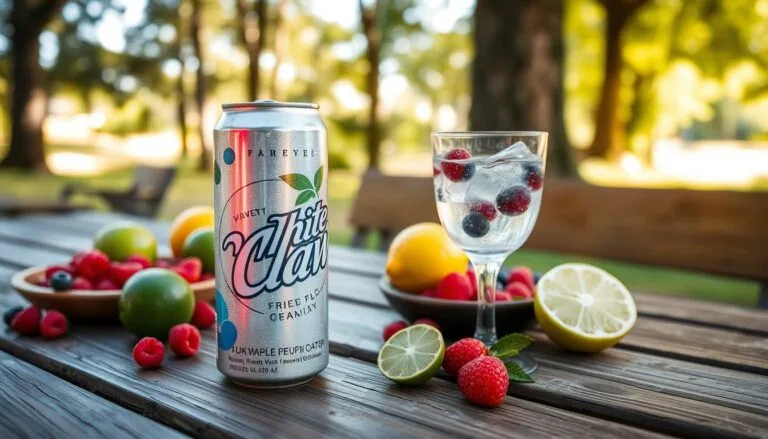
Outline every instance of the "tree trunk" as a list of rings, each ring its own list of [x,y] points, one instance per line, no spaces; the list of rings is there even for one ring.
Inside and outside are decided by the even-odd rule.
[[[619,114],[622,62],[622,34],[628,20],[631,16],[646,0],[617,1],[613,0],[600,0],[606,13],[605,51],[604,56],[604,75],[598,104],[595,115],[595,132],[593,141],[588,151],[589,156],[606,158],[610,160],[617,160],[625,147],[626,134],[624,125]]]
[[[546,167],[549,174],[564,177],[578,177],[565,131],[563,112],[563,47],[562,34],[563,0],[524,0],[518,1],[478,0],[476,5],[474,34],[475,52],[472,69],[472,103],[470,113],[470,130],[536,130],[550,132]]]
[[[253,21],[253,13],[250,11],[246,0],[236,0],[236,5],[240,21],[238,29],[239,33],[239,37],[249,59],[247,81],[246,87],[249,98],[252,101],[258,99],[260,88],[260,74],[259,59],[263,46],[264,36],[266,32],[267,14],[267,4],[266,0],[256,0],[255,11],[253,11],[256,15],[256,22]]]
[[[201,171],[208,171],[211,166],[210,150],[207,145],[207,137],[205,133],[204,120],[204,113],[206,90],[204,67],[204,56],[201,44],[201,0],[192,0],[191,29],[191,38],[194,52],[199,64],[196,73],[196,83],[195,98],[197,109],[199,115],[198,132],[201,149],[201,154],[198,169]]]
[[[14,31],[11,40],[11,58],[12,62],[11,83],[12,90],[11,107],[11,139],[8,153],[4,160],[0,163],[0,167],[42,172],[48,172],[44,151],[43,124],[47,109],[47,95],[43,82],[43,71],[38,62],[40,33],[62,6],[65,0],[45,0],[32,6],[26,1],[18,0],[13,2],[10,18]]]
[[[273,42],[275,57],[275,65],[271,75],[270,88],[270,98],[278,101],[282,99],[281,92],[278,82],[279,80],[278,72],[284,58],[287,42],[287,37],[285,29],[283,17],[285,14],[285,9],[287,4],[287,0],[280,0],[278,6],[276,15],[273,24],[274,33]]]
[[[179,129],[181,151],[180,155],[182,159],[188,157],[188,142],[187,137],[188,131],[186,121],[186,97],[184,85],[184,74],[185,70],[182,52],[182,24],[184,20],[181,15],[181,8],[179,8],[179,12],[177,16],[176,25],[177,34],[175,44],[174,42],[175,57],[180,66],[180,72],[175,84],[177,99],[176,117]]]
[[[368,169],[378,169],[380,162],[380,149],[381,139],[378,115],[379,87],[379,65],[381,38],[381,31],[377,25],[377,13],[380,1],[376,0],[372,8],[366,8],[361,0],[359,0],[362,27],[367,41],[366,56],[369,66],[369,70],[366,80],[366,91],[370,98],[366,142],[369,162]]]

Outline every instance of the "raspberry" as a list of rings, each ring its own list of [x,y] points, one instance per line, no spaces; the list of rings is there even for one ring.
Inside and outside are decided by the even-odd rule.
[[[195,257],[189,257],[181,260],[171,269],[182,277],[189,283],[193,283],[199,281],[202,273],[202,263],[200,259]]]
[[[43,337],[49,339],[55,339],[64,335],[68,330],[68,321],[65,315],[55,310],[51,310],[46,312],[40,323],[40,332]]]
[[[71,289],[76,290],[93,290],[94,288],[92,282],[87,279],[83,277],[76,277],[72,280]]]
[[[23,310],[23,306],[16,306],[6,310],[3,315],[3,320],[6,325],[10,326],[12,320],[17,314]]]
[[[109,271],[110,262],[108,256],[99,250],[90,250],[84,254],[75,268],[76,270],[76,274],[86,278],[93,282],[107,275]]]
[[[480,213],[489,221],[493,221],[496,217],[498,213],[495,206],[491,202],[487,201],[471,201],[469,204],[469,210],[472,212]]]
[[[148,258],[142,255],[136,254],[138,255],[132,255],[127,258],[122,262],[132,262],[139,263],[142,267],[142,269],[145,269],[151,267],[152,265]]]
[[[443,363],[443,368],[449,375],[456,375],[464,365],[477,358],[487,355],[488,352],[486,346],[479,340],[472,338],[464,338],[452,344],[446,348]]]
[[[471,296],[469,300],[474,301],[478,299],[477,279],[475,271],[471,268],[467,270],[466,275],[472,287],[472,292]]]
[[[441,164],[441,168],[444,175],[450,180],[454,182],[460,182],[469,180],[473,175],[475,171],[475,165],[472,163],[455,163],[454,160],[466,160],[471,158],[471,154],[466,150],[461,148],[457,148],[450,151],[444,156],[444,160]]]
[[[79,266],[82,259],[88,252],[88,250],[75,253],[72,257],[69,264],[75,271],[76,272],[78,266]]]
[[[498,291],[498,289],[495,293],[495,300],[496,302],[500,302],[513,301],[513,297],[508,292],[504,291]]]
[[[137,262],[112,262],[110,265],[109,276],[113,282],[118,287],[122,287],[129,278],[143,269],[141,263]]]
[[[154,267],[168,269],[172,269],[173,265],[170,261],[163,259],[157,259],[155,262]]]
[[[510,216],[516,216],[526,212],[531,200],[530,192],[526,186],[513,186],[502,191],[496,198],[496,207],[501,213]]]
[[[390,338],[396,333],[405,328],[409,325],[404,321],[395,321],[386,326],[383,331],[383,339],[385,342]]]
[[[208,280],[213,279],[215,278],[214,274],[210,273],[202,273],[201,278],[200,276],[200,281],[204,281]]]
[[[529,299],[533,297],[532,291],[524,284],[522,282],[514,281],[509,283],[505,289],[505,293],[509,295],[511,300]]]
[[[187,357],[195,355],[198,351],[200,346],[201,338],[199,330],[193,325],[187,323],[183,323],[174,326],[170,329],[168,339],[171,350],[178,356]]]
[[[436,329],[439,331],[441,329],[439,325],[434,320],[427,318],[421,318],[417,319],[412,323],[413,325],[422,324],[434,327]]]
[[[454,272],[449,274],[441,280],[437,287],[437,297],[441,299],[454,300],[471,300],[473,288],[467,276],[463,273]]]
[[[162,364],[165,349],[163,344],[157,338],[151,337],[144,337],[138,341],[133,350],[132,355],[136,363],[141,367],[145,369],[157,368]]]
[[[530,268],[523,266],[518,266],[511,270],[507,281],[507,285],[513,282],[521,282],[531,291],[535,290],[535,285],[534,274]]]
[[[40,308],[36,306],[32,306],[22,310],[15,315],[11,321],[11,328],[18,333],[25,335],[33,335],[37,333],[39,329],[39,325],[42,314]]]
[[[105,277],[97,282],[94,289],[97,290],[112,290],[121,289],[114,282],[111,278],[107,277]]]
[[[528,188],[532,191],[540,190],[543,186],[543,182],[544,178],[542,170],[540,166],[535,164],[527,164],[524,168],[524,178]]]
[[[436,296],[436,290],[434,289],[426,289],[420,294],[425,297],[435,298]]]
[[[474,238],[479,238],[485,236],[490,229],[490,223],[483,214],[476,212],[471,212],[462,219],[462,228],[467,235]]]
[[[52,276],[50,280],[51,287],[57,292],[69,290],[71,288],[72,280],[72,275],[65,271],[56,271]]]
[[[472,402],[479,405],[491,407],[501,406],[504,402],[509,383],[509,379],[506,368],[500,359],[490,356],[482,356],[471,361],[465,365],[459,370],[457,383],[463,395]]]
[[[74,272],[74,268],[68,264],[63,265],[53,265],[46,268],[45,273],[45,279],[50,281],[50,280],[55,273],[62,271],[68,273],[73,276]]]
[[[212,305],[204,301],[196,301],[196,302],[191,323],[198,328],[203,329],[208,329],[216,323],[216,313]]]

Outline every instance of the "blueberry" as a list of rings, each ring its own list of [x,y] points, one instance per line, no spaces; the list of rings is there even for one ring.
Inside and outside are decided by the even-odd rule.
[[[534,272],[533,276],[534,280],[534,284],[538,284],[539,281],[543,275],[541,272]]]
[[[3,321],[4,321],[6,325],[10,326],[11,322],[16,315],[21,311],[23,310],[23,306],[17,306],[9,309],[4,312],[3,317]]]
[[[465,216],[462,222],[463,229],[467,235],[477,238],[481,237],[487,234],[490,228],[490,224],[483,214],[476,212],[471,212],[466,216]]]
[[[464,166],[463,175],[461,181],[467,181],[471,179],[474,174],[476,169],[476,165],[473,163],[469,163]]]
[[[504,269],[500,270],[498,275],[496,279],[504,285],[508,284],[507,283],[509,278],[510,272],[508,269]]]
[[[501,213],[510,216],[516,216],[526,212],[529,206],[531,199],[530,191],[526,186],[518,185],[503,190],[496,198],[496,207]]]
[[[70,289],[72,282],[72,276],[68,273],[64,271],[57,271],[52,275],[51,280],[51,285],[54,291],[65,291]]]

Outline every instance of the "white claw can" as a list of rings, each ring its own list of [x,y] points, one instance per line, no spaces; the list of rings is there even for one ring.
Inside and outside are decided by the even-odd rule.
[[[226,376],[238,384],[261,388],[289,387],[309,381],[327,366],[329,357],[327,292],[328,280],[327,132],[315,104],[257,101],[222,105],[223,112],[214,129],[214,182],[217,337],[218,350],[217,367]]]

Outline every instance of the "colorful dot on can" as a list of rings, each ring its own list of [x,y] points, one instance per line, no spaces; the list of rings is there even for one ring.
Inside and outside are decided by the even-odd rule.
[[[233,149],[229,147],[228,147],[224,150],[223,157],[224,161],[227,165],[231,165],[235,160],[235,153]]]
[[[227,306],[220,291],[216,290],[215,305],[217,317],[217,320],[220,324],[227,320],[228,320],[228,311]]]
[[[227,350],[231,349],[235,342],[237,338],[237,331],[235,325],[230,321],[228,320],[222,323],[218,336],[218,343],[219,347],[223,350]]]

